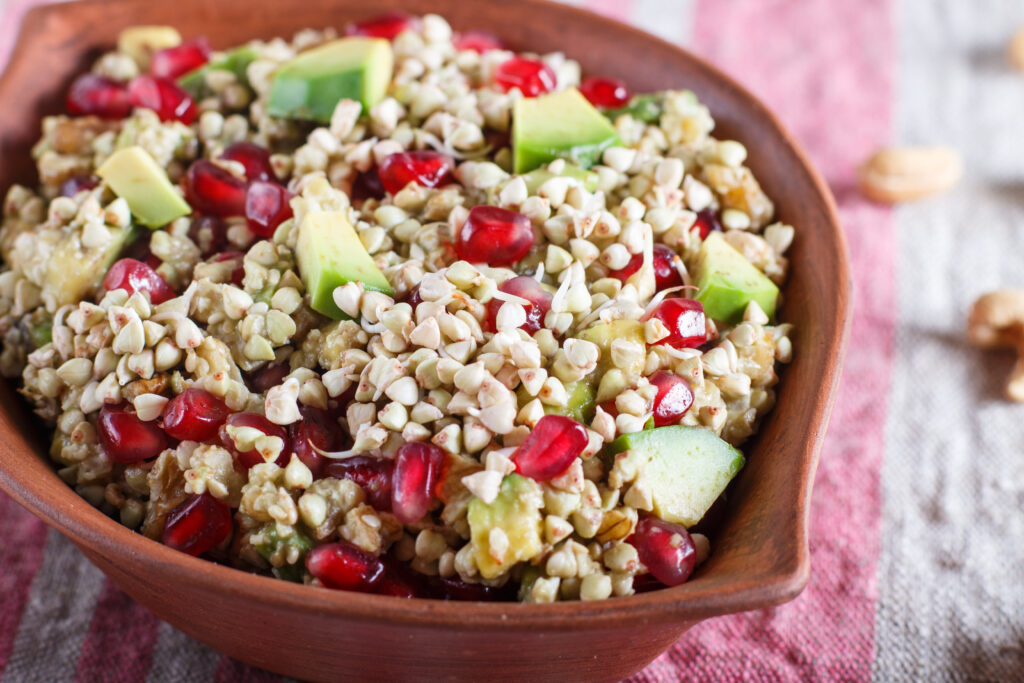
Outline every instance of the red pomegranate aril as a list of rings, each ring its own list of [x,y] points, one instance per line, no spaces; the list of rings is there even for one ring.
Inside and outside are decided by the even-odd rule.
[[[252,413],[235,413],[230,415],[220,427],[218,433],[222,445],[234,455],[236,463],[246,470],[258,464],[266,462],[262,455],[254,448],[247,451],[239,451],[228,432],[228,427],[250,427],[258,430],[269,436],[275,436],[282,439],[284,446],[275,461],[277,465],[284,467],[289,463],[291,452],[291,444],[287,432],[284,428],[269,421],[266,417]]]
[[[404,598],[429,597],[425,584],[425,576],[412,569],[409,565],[389,556],[385,556],[381,558],[384,567],[384,574],[374,588],[374,593],[378,594]]]
[[[259,393],[264,393],[271,388],[282,383],[291,370],[287,363],[280,363],[265,366],[254,373],[250,379],[250,384],[254,392]]]
[[[210,46],[205,38],[201,37],[182,43],[177,46],[159,50],[153,53],[150,63],[149,73],[157,78],[175,79],[202,66],[208,62],[211,52]]]
[[[636,529],[626,541],[636,548],[641,563],[645,565],[652,576],[666,586],[676,586],[685,582],[692,574],[696,561],[696,549],[689,532],[682,526],[665,521],[651,514],[642,518],[638,523]]]
[[[590,441],[586,428],[574,419],[559,415],[545,415],[536,424],[526,439],[512,455],[512,459],[519,473],[535,480],[544,482],[563,474],[582,453]]]
[[[426,515],[434,498],[435,485],[440,478],[441,471],[446,458],[445,453],[437,445],[421,442],[409,442],[402,445],[396,454],[392,482],[392,512],[401,522],[410,524],[418,522]]]
[[[338,449],[344,436],[337,421],[330,416],[327,411],[309,406],[300,406],[300,412],[303,418],[289,427],[289,432],[294,454],[310,469],[315,479],[321,477],[328,459],[315,451],[314,446],[324,451],[333,451]]]
[[[690,231],[697,230],[701,239],[705,239],[709,235],[711,231],[722,231],[723,229],[716,213],[710,207],[697,212],[696,222],[690,227]]]
[[[707,340],[706,318],[702,304],[698,301],[692,299],[678,298],[668,298],[659,303],[656,308],[642,318],[644,321],[654,318],[660,319],[665,325],[669,331],[669,335],[655,344],[666,345],[676,348],[694,348],[703,345]]]
[[[117,289],[124,289],[130,293],[139,292],[148,293],[151,303],[155,305],[162,303],[177,296],[168,283],[148,264],[131,258],[122,258],[113,264],[104,278],[103,285],[108,292]]]
[[[195,162],[189,167],[184,180],[186,199],[195,211],[224,218],[245,215],[247,189],[246,182],[205,158]]]
[[[500,40],[495,34],[485,31],[477,30],[474,30],[458,35],[454,39],[454,45],[457,50],[471,50],[479,53],[483,53],[491,50],[502,49],[502,45]]]
[[[90,73],[77,77],[70,87],[66,99],[66,107],[70,115],[93,115],[108,119],[121,119],[131,114],[132,104],[125,84]]]
[[[655,244],[653,248],[653,266],[655,273],[655,282],[657,291],[671,287],[681,286],[683,283],[682,278],[676,265],[677,254],[673,249],[663,244]],[[624,282],[641,268],[643,261],[643,254],[641,253],[633,256],[627,265],[622,269],[610,271],[608,275]]]
[[[360,22],[349,24],[346,28],[346,34],[353,36],[362,36],[382,38],[393,41],[403,31],[414,28],[415,18],[402,12],[389,12]]]
[[[208,493],[193,495],[167,514],[162,539],[165,545],[193,556],[199,556],[217,547],[230,536],[232,529],[232,510]]]
[[[558,82],[554,71],[541,60],[516,56],[507,60],[498,66],[494,75],[495,83],[506,92],[516,88],[526,97],[536,97],[552,91]]]
[[[591,104],[597,107],[608,108],[616,108],[624,106],[629,100],[631,96],[629,89],[623,81],[615,79],[596,77],[589,77],[582,82],[579,89]]]
[[[244,279],[244,254],[240,252],[231,251],[229,252],[222,252],[213,257],[212,262],[236,261],[237,265],[232,272],[231,281],[235,286],[241,287]]]
[[[367,501],[371,506],[380,511],[391,511],[392,483],[394,461],[363,456],[357,456],[340,460],[334,460],[326,464],[324,468],[324,475],[338,479],[348,479],[359,485],[367,496]]]
[[[390,194],[397,194],[412,181],[423,187],[433,188],[452,182],[452,173],[455,167],[454,160],[447,155],[431,150],[419,150],[415,151],[394,153],[385,158],[377,170],[383,186]]]
[[[203,389],[190,388],[173,398],[165,405],[162,418],[163,430],[174,439],[202,442],[210,441],[217,437],[219,429],[231,412],[222,399]]]
[[[327,588],[364,592],[370,592],[384,575],[384,565],[379,559],[356,546],[343,541],[316,546],[307,553],[305,561],[307,570]]]
[[[179,121],[186,125],[191,125],[198,116],[198,110],[190,95],[172,80],[145,75],[134,78],[128,85],[128,91],[132,105],[150,109],[156,112],[161,121]]]
[[[251,181],[258,180],[278,180],[270,160],[271,154],[269,150],[257,144],[246,141],[229,144],[221,154],[220,158],[242,164],[245,169],[246,178]]]
[[[280,224],[294,215],[289,202],[292,196],[284,187],[274,182],[262,181],[253,181],[249,186],[246,196],[245,213],[249,227],[259,237],[271,238]]]
[[[542,288],[534,278],[527,276],[517,276],[506,281],[499,287],[500,291],[526,299],[531,303],[524,305],[526,316],[526,322],[519,327],[532,335],[543,327],[544,318],[550,309],[553,295]],[[497,332],[497,316],[501,306],[506,302],[502,299],[493,298],[487,303],[486,314],[486,326],[489,332]]]
[[[193,218],[187,235],[200,249],[202,256],[208,257],[221,251],[227,243],[227,227],[223,220],[215,216],[204,215]]]
[[[156,421],[145,422],[138,418],[136,414],[125,406],[107,406],[101,408],[97,423],[98,438],[103,449],[110,460],[118,463],[129,464],[154,458],[169,446],[167,437]]]
[[[655,428],[675,424],[679,421],[691,406],[694,398],[692,390],[687,380],[681,376],[667,371],[660,371],[649,379],[650,383],[658,388],[653,404],[653,416]]]
[[[415,311],[416,307],[423,301],[418,284],[411,288],[401,300],[401,302],[409,304],[411,308]]]
[[[486,205],[479,205],[471,209],[464,224],[457,234],[454,247],[459,258],[474,263],[481,263],[493,266],[509,266],[525,256],[531,249],[534,239],[533,227],[529,218],[522,214],[498,207]]]
[[[350,197],[354,204],[357,208],[363,202],[368,199],[382,200],[387,194],[381,182],[377,167],[372,167],[367,172],[358,172],[352,182]]]
[[[99,178],[94,175],[77,175],[66,180],[60,185],[59,192],[60,196],[65,197],[74,197],[80,192],[87,190],[91,190],[98,186],[99,182]]]
[[[145,263],[146,265],[155,270],[163,261],[153,254],[150,247],[151,231],[147,230],[138,238],[131,242],[123,251],[121,255],[122,258],[128,258]]]

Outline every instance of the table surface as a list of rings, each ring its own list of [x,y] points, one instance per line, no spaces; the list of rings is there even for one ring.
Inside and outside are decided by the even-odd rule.
[[[744,83],[770,106],[801,141],[834,190],[849,244],[855,281],[855,308],[850,349],[816,483],[811,514],[812,577],[806,591],[789,605],[702,622],[633,680],[1019,680],[1024,668],[1024,410],[1000,398],[1013,356],[976,351],[965,344],[963,320],[977,295],[1001,286],[1024,287],[1024,73],[1013,72],[1004,56],[1008,40],[1024,21],[1024,4],[1014,0],[815,0],[578,0],[573,3],[632,23],[705,56]],[[3,681],[50,680],[158,681],[267,680],[279,678],[222,656],[165,624],[121,593],[69,543],[0,493],[0,675]],[[967,173],[958,187],[946,195],[893,209],[867,203],[855,189],[855,168],[873,149],[892,143],[953,145],[964,155]],[[4,58],[19,14],[32,0],[0,0],[0,64]]]

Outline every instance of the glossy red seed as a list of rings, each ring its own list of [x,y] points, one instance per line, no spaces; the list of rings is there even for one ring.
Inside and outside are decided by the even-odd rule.
[[[559,415],[545,415],[536,424],[526,439],[513,454],[512,458],[518,472],[537,481],[547,481],[564,473],[581,454],[589,443],[589,438],[586,428],[574,419]]]
[[[454,45],[457,50],[471,50],[480,53],[503,48],[502,44],[499,38],[494,34],[486,31],[474,30],[457,35],[453,41]]]
[[[690,228],[691,231],[696,230],[701,239],[705,239],[712,231],[722,231],[723,229],[716,213],[709,207],[698,212],[695,222]]]
[[[263,147],[254,143],[246,141],[229,144],[221,154],[220,158],[242,164],[245,169],[246,178],[251,181],[258,180],[278,180],[270,160],[271,155],[270,151]]]
[[[480,205],[471,209],[464,224],[457,234],[454,246],[459,258],[474,263],[479,263],[495,266],[510,266],[527,254],[533,245],[534,236],[532,223],[525,215],[494,206]]]
[[[94,175],[77,175],[66,180],[60,185],[59,192],[60,196],[67,197],[74,197],[80,192],[87,190],[91,190],[98,186],[99,182],[99,178]]]
[[[631,96],[629,89],[623,81],[615,79],[596,77],[589,77],[582,82],[579,88],[580,92],[596,107],[609,108],[616,108],[624,106],[629,100]]]
[[[207,159],[200,159],[189,167],[184,180],[186,198],[193,209],[198,212],[225,218],[245,215],[246,195],[247,186],[245,182]]]
[[[292,195],[287,189],[277,183],[265,181],[255,181],[250,184],[246,195],[245,212],[249,227],[253,233],[261,237],[271,238],[280,224],[294,215],[290,203]]]
[[[550,309],[553,295],[542,288],[534,278],[527,276],[518,276],[505,281],[499,288],[500,291],[526,299],[531,303],[524,305],[526,316],[526,322],[520,327],[531,335],[543,327],[544,318]],[[506,301],[493,297],[488,303],[486,309],[486,329],[491,332],[497,332],[497,316],[501,306]]]
[[[380,165],[378,171],[383,186],[390,194],[397,194],[412,181],[424,187],[432,188],[451,183],[455,162],[450,156],[431,150],[417,150],[417,151],[394,153],[385,158]]]
[[[654,318],[660,319],[669,330],[669,336],[657,342],[656,345],[667,345],[676,348],[687,348],[698,347],[707,342],[706,318],[702,304],[696,300],[681,298],[668,298],[659,303],[656,308],[642,318],[644,321]]]
[[[152,54],[148,73],[158,78],[175,79],[206,64],[210,58],[211,50],[206,38],[202,37],[184,42],[177,46],[158,50]]]
[[[134,463],[154,458],[169,446],[168,439],[155,420],[147,423],[139,419],[134,412],[125,406],[112,406],[106,405],[100,411],[97,423],[98,438],[103,450],[112,461],[125,464]]]
[[[149,265],[134,259],[122,258],[113,264],[104,278],[103,285],[106,290],[123,289],[130,293],[139,292],[148,293],[151,303],[155,305],[162,303],[176,296],[175,292],[165,280]]]
[[[107,78],[90,73],[77,77],[69,89],[66,99],[66,107],[69,114],[76,115],[93,115],[108,119],[119,119],[127,117],[131,113],[132,103],[125,85]]]
[[[394,461],[362,456],[330,461],[324,468],[324,475],[338,479],[348,479],[359,485],[367,496],[367,502],[376,509],[382,511],[391,511],[392,483]]]
[[[663,244],[655,244],[653,250],[653,265],[655,273],[655,284],[658,291],[671,287],[681,286],[683,283],[682,278],[676,265],[677,254],[673,249]],[[626,266],[622,269],[610,271],[608,275],[624,282],[631,276],[639,270],[643,262],[643,253],[634,255]]]
[[[371,591],[384,575],[384,565],[379,559],[354,545],[343,541],[315,547],[307,553],[305,561],[307,570],[326,587],[335,589],[365,592]]]
[[[232,529],[232,514],[230,508],[217,500],[207,492],[201,495],[192,495],[169,513],[166,517],[162,540],[165,545],[193,556],[198,556],[220,545],[230,536]]]
[[[338,450],[341,446],[344,436],[339,424],[327,411],[309,406],[300,406],[300,412],[303,418],[288,428],[294,454],[310,469],[315,479],[321,477],[328,459],[319,454],[313,447],[326,451]]]
[[[201,215],[193,218],[187,236],[198,246],[203,257],[209,257],[220,252],[227,243],[227,227],[223,220],[215,216]]]
[[[386,196],[386,192],[381,182],[377,168],[373,167],[367,171],[357,173],[352,182],[350,194],[351,199],[354,205],[358,207],[363,202],[368,199],[374,199],[378,200],[382,199]]]
[[[231,281],[235,286],[241,287],[244,279],[244,253],[231,251],[233,252],[222,252],[213,257],[213,262],[233,261],[237,264],[232,272]]]
[[[282,383],[291,370],[288,363],[280,363],[265,366],[254,373],[250,379],[250,385],[253,391],[259,393],[264,393],[272,387]]]
[[[389,12],[360,22],[349,24],[346,28],[346,35],[364,36],[381,38],[392,40],[405,30],[415,28],[415,18],[402,12]]]
[[[640,561],[657,580],[668,587],[683,584],[692,574],[696,560],[696,551],[692,538],[686,529],[679,525],[667,522],[649,514],[640,520],[634,532],[626,541],[636,548]]]
[[[129,258],[144,263],[154,270],[163,262],[152,253],[150,246],[151,231],[147,230],[137,239],[132,242],[121,254],[122,258]]]
[[[418,284],[411,288],[401,300],[401,302],[409,304],[411,308],[415,311],[416,307],[423,301]]]
[[[288,464],[291,454],[291,444],[287,432],[284,428],[269,421],[266,417],[252,413],[234,413],[227,418],[220,428],[218,434],[222,445],[234,455],[236,464],[247,470],[255,465],[266,462],[263,457],[255,448],[247,451],[238,451],[227,430],[228,426],[241,427],[252,427],[269,436],[275,436],[283,439],[284,447],[274,463],[283,467]]]
[[[552,91],[557,83],[556,75],[552,69],[540,60],[516,56],[507,60],[498,66],[494,75],[495,83],[506,92],[517,87],[525,97],[536,97]]]
[[[163,430],[174,439],[202,442],[210,441],[217,437],[219,429],[231,412],[222,399],[203,389],[190,388],[170,400],[165,406],[162,417]]]
[[[385,568],[383,576],[374,589],[374,593],[405,598],[430,597],[425,585],[425,576],[414,570],[406,563],[400,562],[393,557],[385,556],[381,560]]]
[[[161,121],[179,121],[186,125],[192,124],[198,116],[198,109],[189,94],[172,80],[159,78],[147,75],[137,76],[128,85],[129,98],[133,106],[151,109],[156,112]]]
[[[392,512],[400,521],[411,524],[420,521],[427,513],[434,498],[435,485],[439,481],[442,467],[446,459],[445,453],[434,444],[422,442],[409,442],[402,445],[396,453],[392,484]]]
[[[649,379],[650,383],[658,388],[653,404],[653,416],[655,427],[659,427],[676,424],[692,405],[694,398],[692,390],[687,380],[681,376],[667,371],[659,371]]]

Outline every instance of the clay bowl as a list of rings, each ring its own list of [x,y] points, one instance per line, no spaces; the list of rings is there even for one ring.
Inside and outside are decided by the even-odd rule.
[[[302,27],[336,25],[394,8],[445,14],[456,29],[479,28],[495,32],[516,49],[562,50],[581,61],[585,71],[624,79],[638,92],[674,87],[692,87],[717,118],[719,136],[741,140],[750,149],[750,164],[779,207],[779,216],[798,227],[782,317],[795,324],[795,360],[784,372],[775,409],[747,450],[750,459],[731,490],[729,507],[707,563],[682,587],[600,602],[541,605],[462,603],[400,599],[310,588],[248,574],[173,551],[119,525],[90,506],[60,480],[45,460],[44,440],[10,384],[0,385],[0,485],[24,506],[68,537],[125,592],[179,629],[229,655],[270,670],[306,679],[414,679],[475,678],[532,680],[617,680],[639,670],[699,621],[719,615],[775,605],[795,598],[809,579],[807,504],[839,372],[848,323],[850,285],[846,253],[832,197],[800,149],[765,108],[725,75],[673,45],[598,16],[540,0],[475,3],[452,0],[306,0],[300,4],[260,0],[177,0],[171,4],[136,0],[86,1],[37,8],[27,13],[9,66],[0,81],[0,187],[34,181],[29,149],[38,136],[40,116],[62,111],[63,94],[74,74],[86,69],[99,50],[113,44],[119,30],[131,24],[174,24],[186,37],[205,34],[220,48],[252,38],[288,35]]]

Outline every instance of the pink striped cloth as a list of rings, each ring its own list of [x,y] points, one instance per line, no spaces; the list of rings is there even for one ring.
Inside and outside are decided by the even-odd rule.
[[[1024,285],[1019,245],[1024,148],[1018,122],[1024,107],[1024,80],[1010,75],[999,56],[1014,26],[1024,23],[1024,6],[1011,0],[985,2],[985,14],[958,0],[573,0],[577,4],[637,25],[693,49],[738,78],[775,110],[803,144],[834,189],[849,243],[856,285],[853,333],[845,371],[812,502],[812,580],[800,598],[779,608],[704,621],[631,681],[640,683],[683,680],[1024,680],[1024,466],[1018,455],[1024,436],[1022,413],[994,398],[1009,359],[998,366],[962,345],[963,314],[974,295],[997,286]],[[0,495],[0,680],[255,681],[279,678],[217,654],[156,619],[103,578],[68,542]],[[865,202],[855,190],[854,168],[872,150],[893,141],[955,143],[966,155],[976,182],[946,197],[893,211]],[[0,64],[5,57],[19,13],[34,0],[13,0],[0,15]]]

